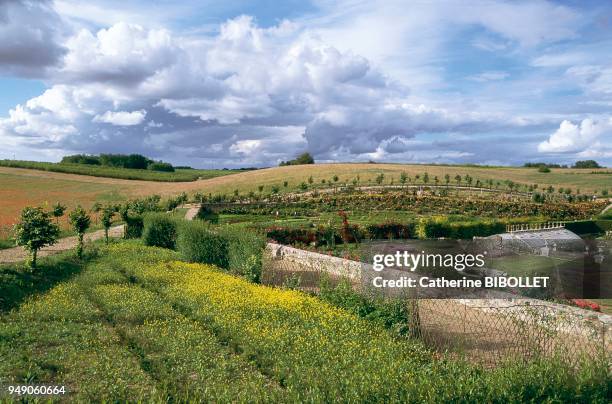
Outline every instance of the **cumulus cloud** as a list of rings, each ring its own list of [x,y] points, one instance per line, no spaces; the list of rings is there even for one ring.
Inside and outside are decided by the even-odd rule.
[[[97,115],[93,118],[92,122],[100,122],[107,123],[118,126],[128,126],[139,125],[144,121],[146,114],[146,110],[140,110],[138,111],[131,111],[133,112],[121,111],[114,112],[112,111],[108,111],[101,115]]]
[[[604,134],[612,134],[612,118],[597,122],[590,119],[584,119],[579,124],[575,124],[568,120],[564,120],[556,131],[545,141],[541,142],[538,146],[538,151],[546,153],[557,153],[582,152],[591,147],[596,139]]]
[[[0,73],[31,77],[37,77],[44,76],[48,68],[59,64],[63,55],[68,51],[61,43],[61,25],[60,18],[53,9],[51,1],[41,0],[34,1],[26,0],[6,0],[0,2]]]
[[[0,142],[5,145],[41,150],[91,152],[138,152],[188,163],[214,160],[233,165],[270,165],[308,149],[319,160],[349,160],[360,158],[440,159],[446,161],[476,160],[489,150],[472,141],[473,150],[465,150],[466,138],[495,131],[510,133],[540,129],[543,119],[482,110],[460,98],[453,104],[430,102],[413,94],[412,83],[420,81],[418,74],[402,76],[403,81],[388,75],[383,54],[379,60],[371,48],[356,42],[384,44],[401,39],[418,28],[445,26],[453,13],[421,5],[415,5],[424,21],[394,35],[395,21],[406,13],[376,15],[386,37],[367,39],[364,35],[379,35],[368,27],[369,16],[335,30],[325,29],[319,21],[306,28],[303,21],[287,22],[265,28],[258,25],[252,17],[240,16],[221,24],[213,34],[199,35],[178,34],[166,29],[121,22],[96,30],[80,26],[69,35],[46,67],[48,90],[11,110],[7,117],[0,119]],[[572,37],[573,14],[566,7],[552,7],[548,2],[526,3],[500,3],[514,20],[533,12],[532,26],[546,13],[557,16],[531,32],[496,17],[487,2],[482,4],[482,16],[461,11],[459,3],[449,2],[449,7],[458,14],[453,24],[478,25],[494,33],[494,43],[509,49],[513,42],[525,46]],[[566,137],[578,138],[583,135],[563,134],[549,138],[542,150],[572,148],[580,152],[584,147],[564,146]],[[494,70],[472,76],[472,80],[507,82],[508,72]],[[452,145],[418,141],[420,136],[452,137],[469,133],[462,141]],[[404,54],[419,60],[422,37],[438,37],[425,29]],[[503,49],[492,45],[473,43],[493,51]],[[338,38],[343,39],[352,47],[338,45]],[[538,148],[535,142],[530,147],[533,152]],[[361,34],[353,38],[357,28]]]

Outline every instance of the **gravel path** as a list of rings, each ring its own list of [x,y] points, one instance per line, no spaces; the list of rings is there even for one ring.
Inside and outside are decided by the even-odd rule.
[[[199,204],[194,204],[196,205],[186,205],[184,206],[189,208],[188,209],[185,215],[185,220],[193,220],[199,212],[200,206]]]
[[[68,237],[59,239],[57,243],[51,246],[45,247],[38,252],[38,257],[42,257],[74,248],[77,244],[77,236]],[[22,247],[13,247],[15,248],[4,249],[0,250],[0,263],[12,263],[27,260],[28,254]],[[99,230],[85,234],[84,239],[86,242],[105,238],[104,237],[104,230]],[[109,228],[109,237],[123,237],[123,225],[122,225]]]

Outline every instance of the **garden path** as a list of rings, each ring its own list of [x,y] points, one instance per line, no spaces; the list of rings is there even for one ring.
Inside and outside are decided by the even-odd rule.
[[[75,248],[77,244],[77,236],[72,236],[59,239],[54,245],[45,247],[38,252],[38,257],[42,257]],[[22,246],[0,250],[0,263],[11,263],[23,261],[27,259],[28,255],[27,251]],[[92,241],[104,238],[104,230],[98,230],[84,235],[84,241]],[[109,228],[109,237],[120,237],[123,235],[124,225],[120,225]]]

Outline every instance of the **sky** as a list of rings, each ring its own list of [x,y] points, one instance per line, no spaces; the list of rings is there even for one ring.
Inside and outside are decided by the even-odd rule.
[[[589,158],[612,167],[612,1],[402,0],[202,1],[0,0],[0,157],[58,162],[66,154],[140,153],[156,159],[203,168],[272,166],[308,150],[320,162],[358,161],[514,165],[537,161],[568,164]]]

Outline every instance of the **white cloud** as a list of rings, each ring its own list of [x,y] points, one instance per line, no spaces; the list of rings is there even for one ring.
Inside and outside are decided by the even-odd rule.
[[[597,138],[604,134],[612,134],[612,118],[597,122],[590,119],[584,119],[579,124],[575,124],[570,121],[564,120],[556,131],[550,135],[549,139],[538,144],[538,151],[545,153],[557,153],[582,152],[591,147]]]
[[[128,126],[139,125],[144,121],[146,114],[146,110],[140,110],[138,111],[131,111],[133,112],[121,111],[114,112],[112,111],[108,111],[101,115],[97,115],[93,118],[92,122],[103,123],[107,123],[118,126]]]

